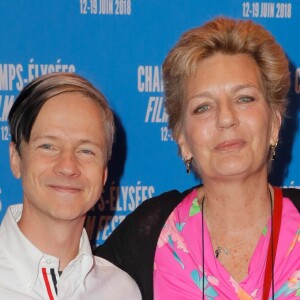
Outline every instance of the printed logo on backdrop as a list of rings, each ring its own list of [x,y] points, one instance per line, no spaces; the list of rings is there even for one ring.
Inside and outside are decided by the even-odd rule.
[[[42,75],[43,75],[55,72],[75,72],[75,66],[72,64],[63,64],[60,58],[55,63],[51,64],[42,64],[36,63],[32,57],[27,65],[20,64],[2,63],[0,65],[0,91],[11,91],[15,90],[20,91],[23,87],[34,79]]]
[[[282,188],[293,188],[300,189],[300,184],[299,186],[295,184],[297,182],[295,180],[291,180],[289,184],[290,185],[283,185]]]
[[[7,123],[8,116],[10,109],[14,102],[16,96],[23,88],[26,85],[34,79],[42,75],[43,75],[55,72],[75,72],[75,64],[66,64],[62,63],[61,59],[57,59],[55,63],[51,64],[43,64],[35,63],[34,58],[30,59],[28,64],[24,64],[0,63],[0,113],[1,141],[8,141],[10,138],[9,129]]]
[[[81,0],[79,1],[80,7],[80,14],[85,15],[131,15],[131,0]]]
[[[292,18],[292,3],[288,2],[259,2],[255,1],[257,2],[243,2],[242,5],[242,16],[246,18],[269,18],[288,19]]]
[[[14,102],[15,96],[13,95],[13,91],[20,88],[20,83],[22,80],[21,73],[23,70],[23,66],[20,64],[0,64],[0,111],[1,137],[1,141],[9,141],[10,137],[9,128],[7,124],[8,115],[11,107]]]
[[[112,182],[105,190],[97,205],[89,212],[85,223],[85,227],[88,233],[92,246],[94,247],[103,243],[117,226],[122,222],[129,213],[133,211],[144,201],[154,196],[156,188],[152,185],[144,185],[140,179],[135,185],[119,185],[118,183]],[[164,99],[162,95],[164,91],[162,76],[162,68],[158,65],[139,65],[137,68],[137,91],[145,96],[145,104],[144,121],[146,124],[153,125],[153,131],[157,130],[157,137],[159,141],[166,142],[173,141],[170,131],[167,126],[168,117],[163,104]]]
[[[161,124],[160,131],[158,135],[163,143],[164,142],[173,141],[170,130],[167,128],[168,117],[163,104],[164,99],[162,95],[164,90],[163,85],[162,74],[162,70],[161,66],[153,65],[155,66],[147,65],[139,65],[137,71],[137,88],[139,93],[145,93],[146,95],[145,101],[147,101],[147,106],[145,114],[145,123],[154,124]]]
[[[85,227],[89,236],[93,247],[102,244],[119,224],[124,220],[128,213],[132,212],[144,201],[154,196],[155,190],[154,186],[143,185],[141,181],[137,181],[136,185],[124,186],[126,185],[118,186],[113,183],[106,188],[103,194],[98,202],[88,214],[85,224]]]

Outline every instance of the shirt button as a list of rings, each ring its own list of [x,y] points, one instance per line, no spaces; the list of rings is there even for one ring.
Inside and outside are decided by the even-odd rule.
[[[46,262],[47,264],[51,264],[51,259],[48,258],[47,260],[46,258]]]
[[[27,284],[26,282],[26,287],[27,289],[31,289],[32,286],[30,282],[28,282]]]

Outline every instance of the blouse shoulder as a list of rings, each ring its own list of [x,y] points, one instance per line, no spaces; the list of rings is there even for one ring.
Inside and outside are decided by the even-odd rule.
[[[283,197],[289,198],[293,203],[296,208],[297,208],[299,213],[300,213],[300,189],[292,188],[284,188],[282,189],[283,195]]]

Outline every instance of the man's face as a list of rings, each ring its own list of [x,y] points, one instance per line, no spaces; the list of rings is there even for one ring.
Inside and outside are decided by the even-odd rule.
[[[22,179],[24,208],[23,215],[28,215],[32,219],[45,221],[49,219],[60,221],[71,221],[79,219],[83,222],[87,212],[96,202],[99,198],[107,176],[106,161],[106,140],[101,108],[96,102],[79,93],[63,93],[48,100],[41,109],[32,128],[30,139],[28,143],[22,141],[21,146],[21,154],[20,157],[12,143],[10,147],[11,168],[15,176]]]

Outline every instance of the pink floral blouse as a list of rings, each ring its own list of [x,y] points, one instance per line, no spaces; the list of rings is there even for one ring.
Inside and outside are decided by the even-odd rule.
[[[201,208],[198,204],[196,190],[193,190],[175,209],[169,217],[162,230],[157,245],[154,264],[154,300],[197,300],[202,299],[202,281],[203,277],[202,254],[202,240],[201,233],[202,219]],[[265,266],[270,235],[270,219],[261,235],[249,265],[248,276],[239,283],[234,280],[227,271],[215,257],[208,231],[204,220],[205,269],[204,292],[205,298],[210,300],[221,299],[261,299],[263,286]],[[283,207],[282,222],[274,269],[275,299],[300,299],[300,216],[297,210],[288,198],[283,198]]]

